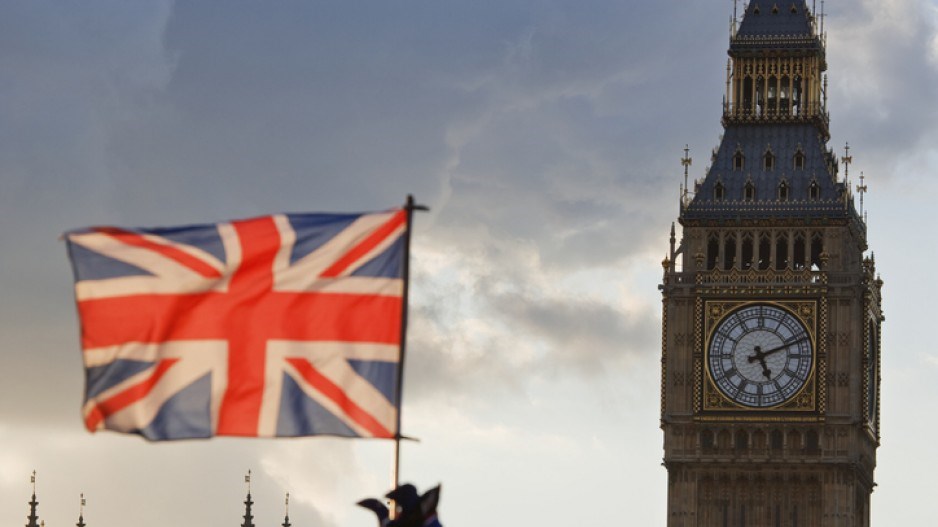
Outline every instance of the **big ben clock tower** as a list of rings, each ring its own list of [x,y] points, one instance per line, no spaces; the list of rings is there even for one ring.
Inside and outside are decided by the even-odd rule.
[[[670,253],[663,263],[662,427],[664,434],[664,460],[668,473],[668,526],[864,527],[870,524],[870,500],[879,434],[880,291],[882,286],[867,246],[865,219],[855,206],[848,173],[849,151],[840,160],[829,147],[829,122],[826,109],[825,42],[806,0],[751,0],[731,37],[723,118],[724,133],[704,178],[684,190],[680,206],[681,240],[672,228]]]

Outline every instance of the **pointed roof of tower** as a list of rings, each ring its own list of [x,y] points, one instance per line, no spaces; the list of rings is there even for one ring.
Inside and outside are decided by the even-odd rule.
[[[823,48],[815,27],[815,19],[807,5],[806,0],[751,0],[746,9],[739,27],[731,41],[730,53],[757,49],[762,50],[768,48],[774,49],[781,48],[787,49],[800,48],[817,50]]]
[[[813,126],[805,124],[785,126],[727,126],[720,146],[714,153],[711,166],[705,178],[696,185],[694,199],[682,212],[681,220],[733,220],[771,217],[776,218],[847,218],[857,216],[851,199],[847,199],[847,188],[844,182],[838,180],[837,157],[826,145]],[[800,168],[793,168],[794,158],[801,155],[804,163]],[[737,155],[744,160],[743,168],[737,170],[734,165]],[[775,159],[771,168],[766,167],[765,156],[771,156]],[[783,199],[780,192],[786,193]]]
[[[39,520],[37,512],[38,502],[36,498],[36,471],[34,470],[31,475],[32,491],[31,501],[29,502],[30,508],[30,515],[27,517],[28,521],[25,527],[40,527]]]

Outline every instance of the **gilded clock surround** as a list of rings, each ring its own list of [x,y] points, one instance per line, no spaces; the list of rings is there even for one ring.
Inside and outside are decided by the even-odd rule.
[[[703,412],[750,412],[754,411],[789,412],[813,412],[817,410],[816,370],[819,355],[817,341],[818,300],[789,300],[767,299],[761,300],[703,300],[703,339],[696,339],[705,346],[700,350],[702,359],[696,363],[703,372],[702,407]],[[807,330],[814,355],[807,380],[794,396],[776,406],[756,408],[740,404],[729,397],[717,387],[709,367],[705,367],[707,352],[706,348],[712,341],[713,333],[720,323],[739,309],[755,305],[769,305],[778,307],[795,317]]]

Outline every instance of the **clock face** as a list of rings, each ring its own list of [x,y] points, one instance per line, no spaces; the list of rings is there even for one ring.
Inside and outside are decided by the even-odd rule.
[[[813,362],[812,342],[808,330],[798,318],[783,308],[770,304],[749,304],[726,315],[719,323],[712,334],[707,356],[709,372],[713,381],[722,393],[737,404],[752,408],[768,408],[780,405],[796,396],[807,383],[812,372]]]

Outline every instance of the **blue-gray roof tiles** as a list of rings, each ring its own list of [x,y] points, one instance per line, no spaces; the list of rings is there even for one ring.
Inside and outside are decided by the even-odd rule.
[[[827,148],[816,127],[809,124],[783,124],[777,125],[728,125],[705,179],[695,189],[695,197],[682,213],[684,219],[728,219],[739,217],[832,217],[846,214],[851,200],[845,200],[846,186],[836,179],[837,158]],[[774,158],[771,167],[767,167],[765,159],[768,152]],[[752,187],[752,197],[746,195],[747,183]],[[787,189],[783,196],[779,189],[783,182]],[[742,167],[737,167],[737,158],[741,154]],[[724,190],[721,197],[717,191],[718,184]],[[802,156],[802,162],[796,165],[796,156]]]
[[[731,41],[730,52],[765,48],[772,49],[781,48],[800,48],[821,49],[821,44],[812,27],[812,16],[805,1],[763,0],[752,0],[749,4],[735,36]]]

